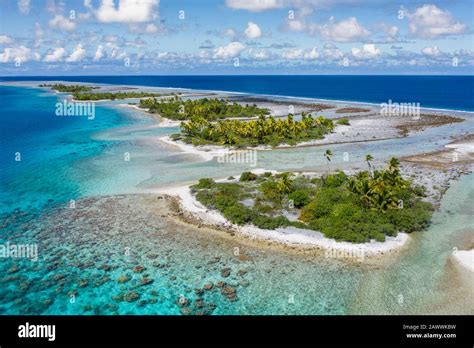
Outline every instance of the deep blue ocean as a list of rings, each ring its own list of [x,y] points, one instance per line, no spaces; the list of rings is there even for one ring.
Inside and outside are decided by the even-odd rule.
[[[330,75],[319,76],[311,75],[301,76],[273,75],[265,76],[245,75],[241,76],[89,76],[17,77],[0,77],[0,81],[62,80],[69,81],[131,85],[198,89],[287,96],[374,103],[383,103],[387,101],[419,103],[422,108],[433,108],[474,111],[474,76],[372,76],[350,75]]]

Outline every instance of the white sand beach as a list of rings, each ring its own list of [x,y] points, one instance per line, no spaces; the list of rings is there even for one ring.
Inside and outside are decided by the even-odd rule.
[[[474,249],[470,249],[472,250],[459,250],[454,253],[453,254],[453,259],[460,265],[465,269],[471,272],[474,272]]]
[[[321,249],[328,253],[344,254],[348,258],[352,258],[375,257],[398,251],[407,245],[410,240],[410,236],[405,233],[400,233],[395,237],[391,237],[387,236],[385,242],[370,241],[370,242],[357,244],[348,242],[340,242],[326,237],[320,232],[291,227],[269,230],[258,228],[252,225],[240,226],[233,224],[228,221],[216,210],[209,209],[196,200],[192,194],[189,186],[180,186],[176,187],[155,190],[154,193],[172,196],[179,198],[180,205],[184,214],[189,214],[194,219],[199,220],[202,224],[220,228],[230,229],[248,238],[280,243],[290,246]]]

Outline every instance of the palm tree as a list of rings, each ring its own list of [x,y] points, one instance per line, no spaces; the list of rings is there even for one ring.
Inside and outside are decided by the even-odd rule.
[[[325,153],[324,154],[325,157],[328,162],[327,161],[328,171],[329,173],[329,163],[331,160],[331,156],[332,158],[333,154],[331,150],[327,149]]]
[[[389,161],[389,165],[388,168],[390,172],[397,172],[398,174],[400,163],[400,161],[395,157],[391,157]]]
[[[290,173],[286,172],[282,174],[280,179],[277,184],[277,187],[280,193],[285,194],[289,193],[291,191],[291,187],[293,184],[293,180],[289,179]]]
[[[368,165],[370,175],[372,176],[372,166],[373,156],[369,154],[367,154],[365,158]]]

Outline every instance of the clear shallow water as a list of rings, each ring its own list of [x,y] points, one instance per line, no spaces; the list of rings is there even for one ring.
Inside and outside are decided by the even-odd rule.
[[[284,253],[245,247],[246,258],[240,260],[232,254],[236,242],[228,242],[157,219],[157,211],[151,211],[153,204],[138,196],[98,199],[86,198],[102,195],[135,192],[155,186],[167,186],[204,177],[221,177],[238,173],[249,166],[224,165],[182,154],[177,148],[156,142],[154,137],[176,132],[174,128],[155,128],[149,118],[127,109],[97,105],[95,121],[78,118],[56,118],[53,105],[61,95],[52,95],[33,89],[0,86],[5,108],[2,132],[1,183],[0,207],[3,214],[0,236],[2,240],[37,241],[40,246],[40,262],[1,260],[0,313],[91,313],[111,314],[115,313],[178,314],[181,308],[175,301],[182,294],[195,301],[194,288],[224,279],[236,289],[239,301],[231,302],[217,290],[204,294],[204,308],[190,307],[193,314],[206,309],[212,302],[215,314],[320,314],[424,312],[436,300],[447,301],[452,294],[436,291],[444,274],[444,266],[457,236],[466,233],[468,212],[473,193],[473,175],[456,184],[445,199],[451,212],[442,211],[436,214],[431,229],[415,236],[416,248],[388,268],[356,267],[320,257],[307,258]],[[327,146],[334,152],[333,167],[365,167],[364,155],[371,152],[380,163],[391,155],[404,155],[433,150],[450,141],[448,136],[474,130],[472,115],[467,115],[467,122],[432,129],[408,138],[360,144]],[[257,167],[279,170],[291,169],[306,170],[327,168],[323,155],[327,147],[309,147],[289,150],[259,152]],[[135,290],[141,298],[133,302],[117,301],[111,298]],[[402,293],[409,307],[401,307],[391,300]],[[136,287],[146,273],[155,283]],[[116,278],[125,274],[133,276],[129,283],[119,284]],[[232,268],[231,277],[223,279],[219,272],[226,267]],[[135,275],[132,268],[143,264],[148,270]],[[78,200],[74,212],[67,208],[70,199]],[[22,163],[12,161],[16,151],[22,152]],[[132,250],[132,257],[124,258],[124,248]],[[77,302],[70,304],[71,291],[77,295]],[[343,162],[343,152],[349,152],[350,162]],[[208,264],[216,256],[221,257],[217,263]],[[130,154],[130,161],[124,161],[124,153]],[[242,276],[236,275],[240,269],[248,272]],[[295,303],[287,303],[291,294]]]
[[[473,278],[469,284],[459,274],[451,259],[454,249],[469,242],[474,234],[474,223],[472,218],[474,211],[474,174],[469,174],[454,182],[443,198],[441,206],[433,216],[431,225],[426,232],[413,234],[413,246],[401,255],[397,261],[383,271],[369,272],[359,288],[357,300],[353,304],[352,311],[371,314],[384,313],[390,314],[395,313],[402,314],[417,313],[421,314],[432,313],[461,313],[472,314],[474,310],[474,304],[472,300],[474,293]],[[404,298],[399,302],[400,295]]]
[[[39,221],[31,221],[28,217],[12,216],[8,225],[23,230],[22,239],[28,234],[39,244],[41,259],[38,264],[28,261],[18,263],[10,260],[5,264],[7,272],[2,280],[2,313],[118,314],[178,314],[182,312],[177,300],[182,296],[194,302],[189,308],[193,314],[206,310],[208,305],[215,305],[214,314],[278,314],[282,313],[319,314],[341,314],[346,312],[353,286],[357,284],[358,272],[337,261],[311,258],[249,247],[180,225],[166,222],[158,217],[164,211],[154,205],[157,201],[155,195],[149,198],[137,196],[117,196],[108,198],[79,200],[76,209],[66,209],[45,215]],[[224,281],[236,290],[237,301],[229,301],[217,286],[217,281]],[[200,296],[204,302],[203,309],[197,306],[195,289],[211,283],[214,287]],[[141,297],[133,302],[121,301],[113,298],[130,292],[134,291]],[[139,282],[143,277],[153,279],[153,284],[141,286]],[[223,277],[221,271],[228,267],[232,273],[227,277]],[[118,282],[119,277],[126,275],[132,279],[123,283]],[[146,268],[141,274],[132,270],[138,265]],[[76,302],[70,303],[70,294],[76,295]],[[235,247],[239,247],[239,257],[234,254]],[[295,303],[289,303],[290,295]]]

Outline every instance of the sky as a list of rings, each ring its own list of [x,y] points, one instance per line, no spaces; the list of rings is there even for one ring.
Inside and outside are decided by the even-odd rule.
[[[309,74],[426,74],[474,75],[474,0],[203,0],[0,0],[0,76],[75,75],[110,75]]]

